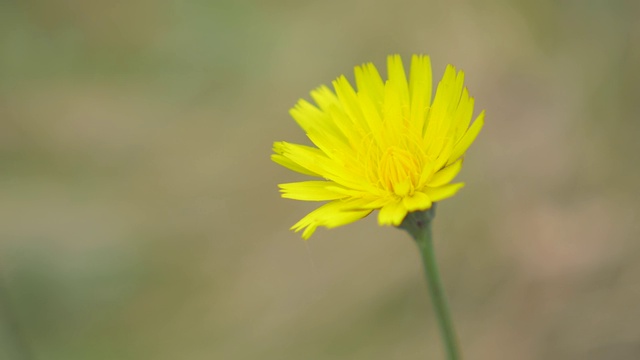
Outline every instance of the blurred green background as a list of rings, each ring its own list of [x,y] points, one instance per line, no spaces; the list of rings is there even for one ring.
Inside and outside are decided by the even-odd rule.
[[[460,179],[468,184],[457,196],[439,205],[435,226],[436,248],[466,359],[640,359],[640,243],[638,155],[640,151],[640,4],[636,1],[337,1],[22,0],[0,1],[0,360],[142,359],[441,359],[441,346],[414,245],[403,231],[377,227],[375,215],[348,227],[319,232],[307,243],[287,228],[317,205],[280,199],[275,184],[302,179],[269,161],[272,141],[306,142],[304,135],[287,113],[289,108],[312,89],[344,73],[351,78],[353,66],[370,60],[383,69],[387,54],[430,53],[437,80],[449,62],[463,69],[478,110],[487,109],[487,124],[469,153]]]

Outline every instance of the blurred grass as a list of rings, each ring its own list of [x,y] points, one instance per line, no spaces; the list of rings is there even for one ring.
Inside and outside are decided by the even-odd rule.
[[[272,140],[306,141],[286,112],[300,96],[368,60],[382,67],[387,53],[430,53],[436,79],[448,62],[466,70],[468,85],[479,109],[488,109],[487,126],[467,158],[461,178],[468,183],[461,195],[440,206],[435,228],[440,262],[465,353],[469,359],[628,359],[640,357],[640,323],[638,193],[639,172],[636,165],[640,82],[640,8],[633,2],[470,1],[390,2],[120,1],[34,0],[0,2],[0,275],[7,291],[0,314],[0,359],[438,359],[440,346],[420,271],[418,255],[404,232],[377,227],[373,218],[345,228],[321,232],[307,244],[286,229],[315,205],[279,200],[275,184],[297,178],[268,161]],[[15,347],[17,334],[26,345]]]

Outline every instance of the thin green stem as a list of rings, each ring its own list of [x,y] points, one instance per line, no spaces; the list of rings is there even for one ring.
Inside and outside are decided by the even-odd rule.
[[[448,360],[459,360],[461,358],[454,329],[435,257],[432,238],[431,224],[432,220],[435,216],[435,203],[430,210],[415,212],[407,215],[400,227],[409,232],[416,242],[421,252],[427,283],[443,340]]]

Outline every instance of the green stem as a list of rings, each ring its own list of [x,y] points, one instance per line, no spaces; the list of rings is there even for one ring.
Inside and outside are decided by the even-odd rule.
[[[414,212],[407,215],[400,227],[408,232],[415,240],[420,250],[422,256],[423,264],[429,290],[443,340],[448,360],[457,360],[461,358],[457,343],[456,337],[446,299],[443,286],[440,277],[435,257],[433,246],[431,226],[432,219],[435,217],[435,203],[429,210]]]

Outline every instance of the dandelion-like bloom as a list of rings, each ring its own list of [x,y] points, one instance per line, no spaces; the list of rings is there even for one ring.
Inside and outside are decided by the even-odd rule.
[[[452,182],[461,169],[463,156],[482,128],[484,120],[484,110],[471,125],[474,102],[463,85],[464,73],[448,65],[432,101],[432,76],[429,56],[413,55],[408,81],[399,55],[391,55],[387,60],[388,80],[384,82],[374,65],[370,63],[355,67],[356,91],[343,75],[332,82],[335,92],[323,85],[310,93],[317,106],[302,99],[289,111],[316,147],[312,147],[284,142],[274,142],[273,161],[293,171],[324,179],[283,184],[279,185],[284,198],[308,201],[329,201],[304,217],[291,228],[296,231],[304,230],[302,237],[307,240],[319,226],[331,228],[352,223],[379,209],[378,221],[380,225],[400,225],[407,213],[428,209],[436,202],[453,196],[464,184]]]

